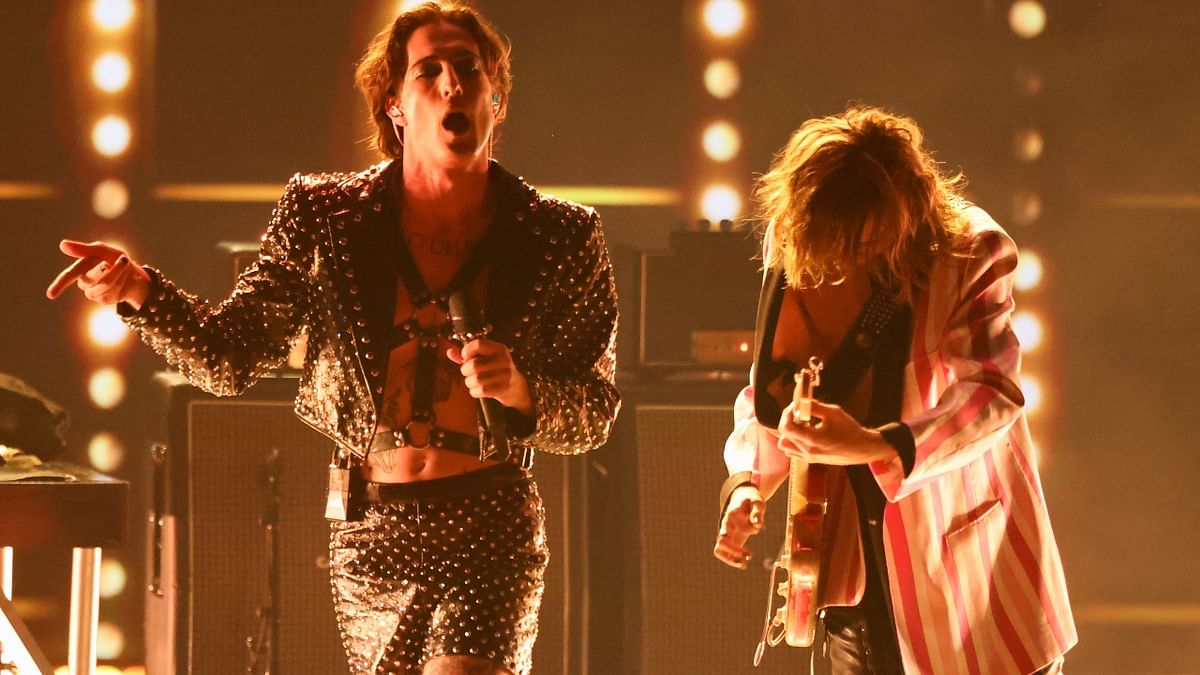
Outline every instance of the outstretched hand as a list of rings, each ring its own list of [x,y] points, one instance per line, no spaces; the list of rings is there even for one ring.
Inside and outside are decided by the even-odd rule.
[[[446,353],[447,357],[459,367],[471,396],[478,399],[491,398],[527,416],[533,416],[532,398],[527,379],[517,368],[507,345],[484,338],[469,341],[462,349],[451,346]]]
[[[132,262],[124,251],[100,242],[85,243],[71,240],[62,240],[59,246],[61,252],[77,259],[58,274],[48,287],[45,293],[49,299],[57,299],[70,284],[75,283],[88,299],[98,303],[108,305],[125,302],[138,309],[149,294],[150,276],[141,266]]]

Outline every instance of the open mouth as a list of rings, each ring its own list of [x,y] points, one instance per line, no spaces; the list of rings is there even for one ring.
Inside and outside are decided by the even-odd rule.
[[[444,117],[442,124],[443,128],[457,135],[465,132],[469,127],[469,121],[466,115],[461,112],[452,112]]]

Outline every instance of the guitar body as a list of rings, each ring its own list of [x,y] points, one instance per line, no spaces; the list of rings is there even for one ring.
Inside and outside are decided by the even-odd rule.
[[[784,555],[780,565],[786,570],[786,579],[779,592],[786,600],[784,616],[784,635],[786,643],[792,646],[808,647],[813,644],[816,630],[821,574],[822,542],[827,505],[827,467],[820,464],[809,464],[792,459],[789,485],[788,516]]]

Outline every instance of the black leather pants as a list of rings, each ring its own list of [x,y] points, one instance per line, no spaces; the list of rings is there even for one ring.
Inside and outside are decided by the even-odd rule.
[[[903,666],[895,638],[882,633],[887,627],[872,629],[864,611],[860,607],[848,608],[829,608],[824,615],[824,645],[819,647],[818,655],[824,653],[824,658],[818,657],[814,673],[825,675],[903,675]],[[1062,672],[1063,661],[1061,657],[1031,675],[1056,675]]]
[[[867,612],[858,607],[846,608],[827,609],[823,618],[824,629],[824,644],[818,654],[824,654],[825,669],[818,667],[815,672],[835,675],[903,675],[903,668],[894,632],[889,621],[868,621]]]

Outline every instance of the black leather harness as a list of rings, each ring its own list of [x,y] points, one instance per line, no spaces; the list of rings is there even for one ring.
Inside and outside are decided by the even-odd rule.
[[[434,407],[434,380],[438,354],[439,339],[453,337],[449,319],[428,327],[422,326],[416,315],[428,306],[435,305],[447,317],[449,298],[456,291],[469,292],[469,287],[490,263],[496,248],[494,244],[499,228],[490,227],[464,263],[441,291],[436,294],[430,291],[404,238],[397,237],[393,258],[398,278],[409,296],[414,313],[406,320],[393,326],[387,335],[386,348],[390,351],[416,340],[418,349],[414,377],[410,420],[401,428],[377,433],[372,444],[372,451],[382,451],[398,447],[437,448],[479,457],[481,448],[479,436],[438,427]],[[424,434],[414,433],[414,426],[426,428]]]

